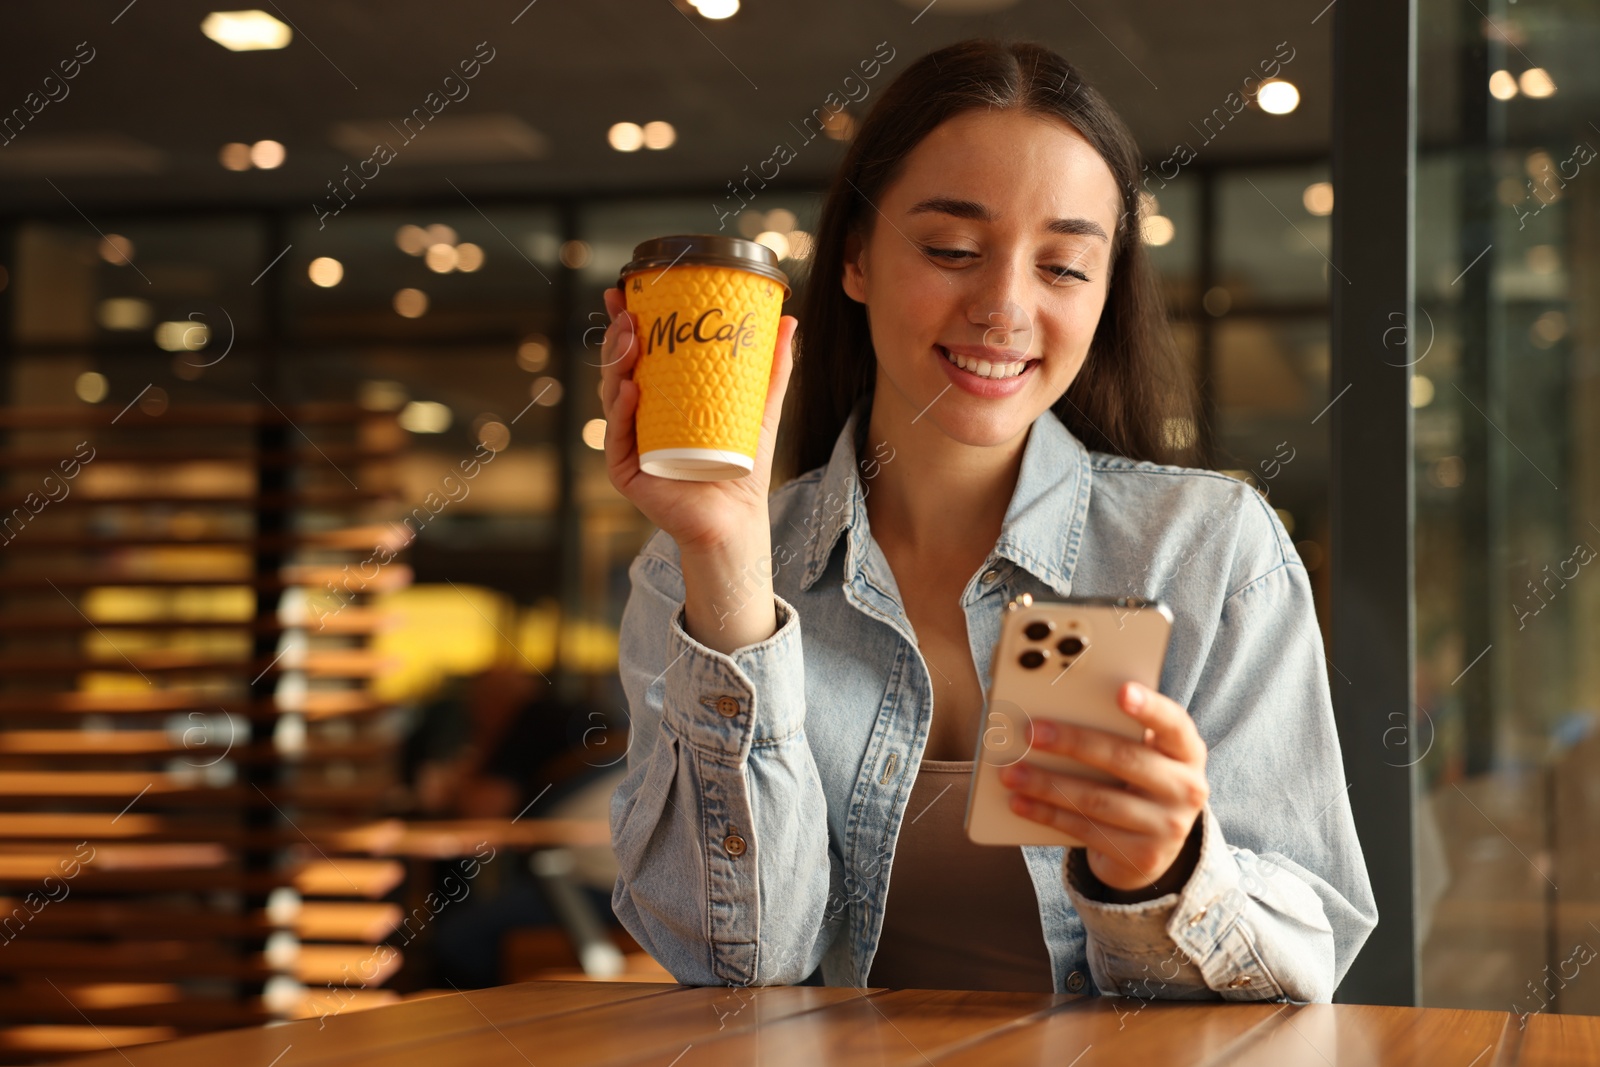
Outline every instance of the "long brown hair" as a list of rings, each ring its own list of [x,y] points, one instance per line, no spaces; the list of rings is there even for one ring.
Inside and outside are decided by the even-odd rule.
[[[1052,410],[1087,448],[1162,463],[1195,463],[1195,383],[1178,356],[1152,266],[1138,235],[1141,156],[1129,129],[1103,97],[1062,56],[1038,44],[972,38],[921,56],[887,87],[860,127],[828,191],[799,308],[794,371],[782,424],[788,445],[779,444],[780,464],[789,477],[825,464],[853,406],[874,391],[876,365],[865,310],[841,288],[847,236],[854,230],[865,240],[874,224],[875,208],[913,149],[940,124],[965,111],[1014,108],[1066,121],[1100,153],[1123,192],[1123,209],[1112,240],[1110,289],[1084,366]]]

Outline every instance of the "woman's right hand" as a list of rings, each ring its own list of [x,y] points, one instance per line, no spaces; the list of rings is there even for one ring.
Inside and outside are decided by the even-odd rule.
[[[605,291],[604,300],[611,319],[600,350],[602,375],[601,396],[605,422],[605,451],[608,474],[612,484],[652,522],[673,537],[682,551],[716,550],[755,538],[764,540],[769,532],[768,496],[777,430],[792,365],[792,340],[798,321],[791,315],[781,316],[754,469],[745,476],[716,481],[689,481],[661,477],[641,471],[635,428],[641,386],[632,376],[640,351],[635,316],[625,308],[624,292],[614,286]]]

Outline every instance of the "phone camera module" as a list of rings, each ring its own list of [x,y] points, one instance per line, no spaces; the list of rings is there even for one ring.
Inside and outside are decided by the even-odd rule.
[[[1057,646],[1060,652],[1065,656],[1075,656],[1081,653],[1085,646],[1081,638],[1071,636],[1061,639]]]
[[[1027,638],[1034,641],[1042,641],[1049,637],[1054,627],[1052,623],[1046,620],[1038,620],[1028,624],[1023,631]]]
[[[1036,649],[1029,649],[1019,655],[1019,662],[1023,668],[1030,670],[1037,669],[1045,663],[1046,653]]]

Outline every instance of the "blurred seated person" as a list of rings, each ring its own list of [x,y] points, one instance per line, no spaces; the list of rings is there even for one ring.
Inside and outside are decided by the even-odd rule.
[[[441,818],[515,818],[537,797],[540,807],[527,813],[536,815],[617,762],[626,743],[626,731],[583,702],[563,701],[545,678],[509,667],[493,667],[473,676],[451,676],[437,697],[423,707],[420,721],[407,739],[405,749],[406,773],[412,785],[419,815]]]
[[[546,678],[509,667],[494,667],[473,676],[451,676],[434,699],[424,705],[403,746],[404,769],[415,799],[415,816],[440,819],[605,818],[609,794],[625,768],[626,730],[585,703],[561,699]],[[438,911],[429,954],[417,944],[424,957],[413,980],[429,986],[481,987],[504,983],[500,952],[504,935],[513,928],[555,925],[559,920],[529,869],[526,854],[502,849],[478,870],[467,895]],[[616,869],[608,847],[576,849],[574,878],[604,924],[616,926],[609,902]],[[455,864],[440,864],[438,880],[455,873]]]

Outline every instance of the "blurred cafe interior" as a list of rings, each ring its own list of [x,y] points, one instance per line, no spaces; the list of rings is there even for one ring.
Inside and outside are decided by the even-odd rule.
[[[627,704],[617,677],[617,633],[632,559],[653,528],[607,479],[598,364],[604,292],[639,242],[664,233],[736,233],[769,246],[802,288],[823,189],[878,89],[917,55],[975,35],[1036,40],[1064,53],[1127,115],[1149,166],[1143,230],[1204,412],[1188,433],[1209,465],[1267,493],[1311,576],[1327,649],[1350,791],[1383,920],[1337,995],[1342,1001],[1600,1014],[1600,977],[1547,981],[1600,933],[1600,578],[1589,573],[1600,533],[1600,301],[1600,211],[1600,8],[1581,0],[1415,0],[1367,44],[1336,51],[1334,3],[988,0],[661,0],[639,4],[326,0],[228,12],[186,0],[10,5],[0,17],[0,1062],[28,1062],[539,978],[672,980],[614,920],[607,806],[628,752]],[[1239,110],[1224,102],[1266,63],[1273,81]],[[1381,290],[1346,276],[1372,262],[1388,265]]]

